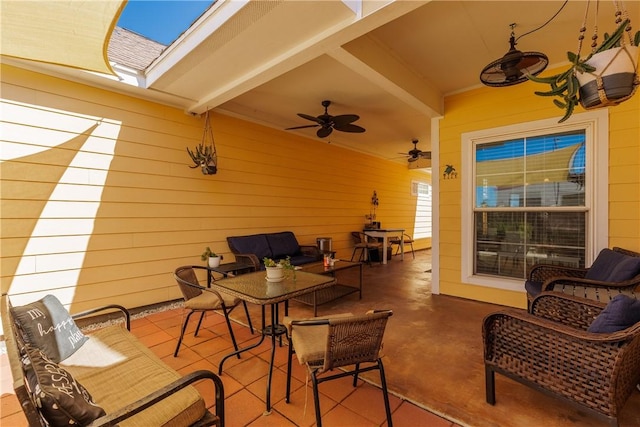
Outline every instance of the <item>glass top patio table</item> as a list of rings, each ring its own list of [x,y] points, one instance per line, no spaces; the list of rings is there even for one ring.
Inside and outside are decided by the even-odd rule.
[[[297,271],[286,271],[284,281],[278,282],[268,282],[266,279],[266,271],[261,271],[248,273],[212,282],[212,287],[216,288],[228,294],[254,304],[263,305],[267,305],[276,304],[307,293],[335,285],[335,279],[330,276],[311,273],[297,270]]]
[[[212,282],[211,287],[228,294],[241,299],[247,302],[262,305],[262,333],[258,342],[247,347],[238,350],[224,356],[220,362],[218,372],[221,376],[224,363],[227,359],[257,347],[263,342],[266,336],[271,336],[271,353],[266,390],[266,414],[271,412],[271,387],[276,345],[276,337],[283,335],[286,331],[285,327],[279,323],[278,304],[285,301],[285,313],[288,300],[295,297],[333,286],[336,282],[335,278],[330,276],[310,273],[297,270],[295,271],[286,271],[284,280],[280,282],[267,282],[265,271],[252,272]],[[271,325],[265,326],[265,305],[271,306]]]

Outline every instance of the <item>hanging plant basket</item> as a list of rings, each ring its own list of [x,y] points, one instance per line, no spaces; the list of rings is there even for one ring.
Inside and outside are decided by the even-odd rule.
[[[187,151],[194,164],[191,168],[196,168],[200,167],[204,175],[212,175],[217,173],[217,156],[215,144],[209,116],[209,111],[207,111],[205,117],[205,124],[202,142],[193,151],[187,147]]]
[[[594,68],[593,72],[575,73],[580,85],[579,93],[581,105],[586,109],[617,105],[633,96],[640,82],[637,72],[638,66],[638,54],[640,49],[636,46],[625,46],[613,48],[593,55],[586,63]]]
[[[616,31],[610,35],[605,34],[602,42],[598,45],[597,25],[592,38],[591,52],[585,57],[581,57],[581,51],[589,8],[588,0],[585,20],[580,30],[579,41],[577,53],[568,52],[568,59],[571,64],[569,68],[561,73],[546,77],[528,76],[529,80],[550,85],[550,90],[545,92],[536,90],[535,94],[540,96],[557,97],[553,101],[556,106],[566,111],[559,123],[569,119],[578,103],[586,109],[591,109],[617,105],[631,98],[640,84],[638,73],[638,58],[640,39],[640,31],[632,37],[630,20],[626,10],[620,10],[618,2],[614,1],[616,8]]]

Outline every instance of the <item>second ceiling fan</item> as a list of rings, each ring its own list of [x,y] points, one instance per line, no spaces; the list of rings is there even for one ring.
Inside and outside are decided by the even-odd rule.
[[[414,148],[410,150],[406,154],[407,158],[408,162],[415,162],[421,158],[426,159],[431,159],[431,151],[423,151],[417,148],[418,139],[413,139],[412,142],[414,144]],[[406,153],[398,153],[400,154],[404,154]]]
[[[333,116],[328,114],[328,108],[332,102],[328,100],[322,101],[322,105],[325,109],[324,114],[317,116],[313,116],[302,113],[298,113],[299,118],[300,117],[317,123],[316,124],[299,126],[287,128],[284,130],[289,130],[316,127],[320,127],[316,133],[319,138],[324,138],[330,135],[334,129],[341,132],[360,133],[365,132],[365,129],[352,123],[359,119],[359,116],[354,114],[349,114]]]

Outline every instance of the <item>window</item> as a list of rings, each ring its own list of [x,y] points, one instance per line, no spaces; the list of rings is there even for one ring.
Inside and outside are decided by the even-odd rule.
[[[561,125],[547,121],[465,135],[463,139],[463,149],[468,151],[464,168],[473,172],[464,184],[463,207],[468,225],[463,232],[463,277],[483,284],[497,278],[517,281],[517,288],[522,290],[522,282],[531,266],[540,262],[581,268],[590,263],[594,246],[607,245],[606,240],[596,244],[598,220],[606,235],[606,221],[602,222],[602,216],[606,217],[606,209],[597,209],[596,200],[606,199],[606,187],[600,180],[606,181],[606,156],[596,156],[595,152],[606,146],[607,133],[597,133],[604,125],[599,126],[602,114],[586,113],[572,123]],[[603,157],[601,164],[595,162],[596,157]],[[504,282],[498,282],[498,287],[503,287]]]
[[[414,239],[421,238],[428,238],[432,237],[432,187],[427,183],[416,181],[412,181],[412,194],[417,196],[416,212],[415,216],[414,231],[413,235]]]

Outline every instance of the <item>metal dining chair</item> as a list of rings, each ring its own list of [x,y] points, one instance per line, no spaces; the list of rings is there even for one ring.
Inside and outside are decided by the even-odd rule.
[[[354,243],[354,249],[352,253],[351,261],[353,262],[358,250],[361,251],[357,261],[363,261],[370,264],[371,260],[371,251],[379,251],[381,255],[383,245],[379,242],[375,241],[375,242],[368,241],[367,237],[364,233],[360,232],[350,232]],[[383,260],[382,256],[380,256],[380,260]]]
[[[178,284],[184,299],[184,307],[190,310],[184,320],[182,327],[180,336],[173,357],[177,357],[191,315],[195,313],[200,313],[200,317],[193,336],[197,336],[204,317],[205,313],[209,311],[220,311],[224,316],[234,348],[237,352],[238,348],[230,320],[229,315],[241,302],[243,305],[251,333],[253,334],[253,328],[246,302],[239,299],[200,285],[195,270],[200,269],[206,270],[209,275],[208,267],[192,265],[178,267],[174,273],[174,277]]]
[[[363,315],[341,314],[322,318],[318,317],[304,320],[285,318],[284,323],[287,329],[289,341],[286,393],[285,403],[290,403],[292,360],[294,352],[300,364],[305,364],[311,376],[317,427],[322,427],[322,423],[318,387],[320,383],[348,376],[353,376],[353,387],[357,387],[358,374],[374,370],[379,370],[388,427],[392,427],[392,420],[385,374],[382,359],[382,342],[388,319],[392,314],[391,310],[370,311]],[[336,373],[326,374],[337,368],[341,368]]]
[[[413,258],[414,260],[415,258],[415,253],[414,249],[413,244],[415,240],[409,234],[403,233],[403,235],[401,236],[394,237],[389,239],[389,243],[392,245],[398,245],[396,251],[395,255],[398,255],[400,252],[400,245],[402,240],[404,245],[410,245]]]

